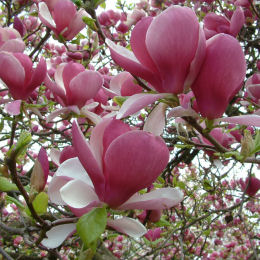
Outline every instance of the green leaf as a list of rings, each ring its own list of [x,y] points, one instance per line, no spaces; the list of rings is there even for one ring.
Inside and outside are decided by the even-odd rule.
[[[213,189],[213,188],[210,183],[209,180],[205,179],[203,182],[203,188],[207,191],[212,191]]]
[[[47,212],[48,200],[48,195],[44,192],[42,192],[38,194],[33,201],[32,204],[35,210],[38,215],[42,215]],[[31,213],[28,207],[26,207],[25,211],[28,216],[31,216]]]
[[[9,157],[12,151],[15,152],[16,156],[17,157],[23,153],[25,153],[28,146],[32,139],[31,134],[29,132],[25,131],[21,133],[16,145],[11,148],[7,153],[7,154]]]
[[[100,5],[106,2],[104,1],[106,0],[92,0],[93,6],[95,10],[99,5]]]
[[[96,249],[96,245],[97,241],[105,229],[107,221],[107,215],[106,208],[104,207],[102,208],[96,208],[82,216],[78,221],[76,225],[77,231],[77,232],[84,243],[87,247],[92,249],[94,252]]]
[[[4,192],[13,191],[18,191],[18,190],[17,186],[9,181],[10,180],[4,177],[0,177],[0,191]]]
[[[185,183],[181,181],[178,181],[176,186],[183,190],[185,190]]]
[[[126,100],[127,98],[126,97],[116,96],[113,98],[113,101],[121,107]]]
[[[94,31],[98,31],[98,29],[95,22],[96,22],[95,19],[93,19],[89,17],[83,16],[85,17],[82,17],[83,22],[89,26],[89,28],[90,28]]]
[[[251,156],[252,155],[260,151],[260,130],[257,130],[257,131],[254,141],[254,147],[251,152]]]
[[[160,221],[156,222],[155,225],[155,226],[160,227],[171,226],[170,222],[169,222],[166,220],[162,218],[161,217]]]
[[[7,203],[8,204],[12,204],[13,203],[18,207],[21,209],[24,209],[24,206],[21,202],[14,198],[10,196],[6,195],[5,198],[5,199]]]

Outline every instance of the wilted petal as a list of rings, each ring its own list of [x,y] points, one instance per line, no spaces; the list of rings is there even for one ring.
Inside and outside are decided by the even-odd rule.
[[[144,235],[147,231],[147,229],[138,221],[134,219],[126,217],[122,217],[124,218],[117,219],[111,220],[113,219],[107,219],[107,225],[111,227],[121,233],[126,234],[134,238],[138,238]]]
[[[49,231],[46,232],[46,234],[47,238],[42,240],[41,244],[46,247],[49,248],[55,248],[61,245],[66,238],[70,235],[76,231],[76,224],[63,224],[65,225],[60,225],[52,227]]]
[[[168,209],[180,203],[183,199],[183,192],[178,189],[174,188],[162,188],[147,193],[142,195],[136,194],[135,194],[128,200],[122,205],[118,209],[125,210],[134,209],[153,210],[157,210]]]
[[[91,203],[95,201],[99,201],[98,197],[93,188],[84,182],[80,180],[72,180],[67,183],[60,189],[61,197],[66,204],[71,207],[76,208],[81,208],[85,207]]]
[[[165,98],[170,95],[168,94],[155,94],[139,93],[141,94],[136,94],[128,98],[123,104],[118,113],[116,118],[119,119],[126,117],[135,113],[139,111],[148,105],[153,103],[159,99]]]

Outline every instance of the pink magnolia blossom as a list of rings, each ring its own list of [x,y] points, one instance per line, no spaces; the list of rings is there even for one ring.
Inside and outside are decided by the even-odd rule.
[[[44,79],[45,78],[47,69],[45,60],[42,58],[35,69],[31,67],[33,66],[31,59],[27,55],[20,53],[16,53],[0,52],[0,67],[5,68],[5,69],[0,70],[0,77],[5,84],[6,84],[9,89],[10,93],[14,99],[20,99],[24,100],[28,98],[37,87],[40,86]]]
[[[249,97],[253,99],[256,103],[260,103],[260,72],[256,72],[258,73],[254,73],[251,77],[250,76],[246,82],[245,87],[246,85],[247,92],[249,95]]]
[[[103,78],[98,72],[90,70],[86,70],[83,65],[78,63],[70,62],[60,64],[57,68],[54,76],[55,82],[50,79],[48,74],[45,79],[45,84],[54,94],[59,102],[63,106],[76,106],[80,108],[84,106],[87,101],[95,97],[102,86],[103,82]]]
[[[246,72],[246,63],[242,48],[237,40],[233,36],[221,33],[223,34],[218,34],[207,40],[206,56],[197,78],[191,87],[196,99],[200,113],[205,117],[212,119],[221,117],[229,103],[229,102],[241,88]]]
[[[21,36],[18,31],[12,28],[6,27],[0,27],[0,51],[15,52],[23,52],[25,48],[25,44],[22,39]]]
[[[236,37],[245,22],[245,18],[243,10],[241,7],[237,7],[233,14],[230,21],[225,16],[214,14],[216,13],[208,13],[204,18],[204,31],[207,39],[219,33],[224,33],[229,34],[235,37]]]
[[[246,194],[250,196],[255,196],[258,191],[260,188],[260,180],[258,178],[254,177],[249,177],[251,178],[247,178],[245,182],[241,180],[240,181],[241,186],[243,191],[247,190],[246,191]]]
[[[94,128],[89,142],[86,142],[85,138],[76,123],[73,124],[73,146],[78,155],[79,159],[75,158],[69,159],[62,163],[58,169],[49,185],[48,191],[50,200],[55,203],[61,205],[68,205],[75,215],[80,216],[91,210],[92,208],[106,204],[113,208],[121,210],[137,209],[152,210],[160,210],[172,207],[178,204],[183,198],[183,194],[180,190],[172,188],[164,188],[155,190],[139,196],[138,191],[151,185],[156,179],[167,164],[169,157],[169,153],[167,147],[162,139],[146,132],[138,130],[133,130],[127,125],[120,121],[111,118],[104,120]],[[107,224],[118,231],[134,237],[139,237],[147,232],[143,225],[138,221],[124,217],[120,219],[108,219]],[[70,233],[74,231],[75,226],[65,226],[61,228],[62,236],[55,234],[55,230],[50,230],[47,234],[48,238],[43,241],[44,246],[55,247],[59,245]],[[54,246],[50,242],[55,240]]]
[[[171,6],[155,18],[149,17],[144,18],[136,24],[132,32],[130,41],[133,52],[121,46],[115,44],[111,41],[107,39],[107,43],[110,49],[112,57],[116,63],[132,74],[142,78],[150,83],[155,90],[162,93],[172,93],[176,94],[181,93],[191,85],[197,75],[204,58],[205,52],[205,37],[199,25],[196,15],[190,8],[177,6]]]
[[[82,17],[89,15],[82,9],[77,11],[75,6],[72,1],[68,0],[61,0],[49,1],[50,0],[38,3],[39,13],[39,17],[43,24],[47,26],[57,35],[62,35],[65,39],[69,40],[73,39],[75,35],[79,33],[85,26],[85,24],[82,20]]]

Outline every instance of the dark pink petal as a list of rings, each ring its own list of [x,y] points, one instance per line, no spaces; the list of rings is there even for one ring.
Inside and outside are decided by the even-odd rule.
[[[235,37],[237,36],[243,26],[245,22],[245,18],[243,9],[241,7],[237,7],[232,16],[230,24],[230,34],[234,36]]]
[[[217,33],[229,33],[230,22],[229,21],[226,17],[219,15],[218,15],[214,13],[208,13],[204,18],[204,26],[207,30],[211,30],[216,32]]]
[[[60,164],[67,160],[72,158],[77,157],[75,150],[73,147],[74,146],[65,146],[67,147],[63,148],[64,149],[60,152],[59,161]]]
[[[169,152],[167,146],[161,138],[146,132],[137,130],[135,131],[131,131],[121,135],[112,142],[105,153],[104,159],[106,182],[106,187],[105,198],[102,199],[112,207],[116,207],[120,205],[136,192],[151,185],[156,179],[167,164],[169,157]]]
[[[237,40],[232,36],[225,34],[219,34],[214,36],[207,41],[207,47],[205,60],[200,70],[200,72],[196,80],[191,87],[195,95],[199,110],[202,115],[210,119],[221,117],[223,113],[224,113],[229,102],[240,89],[246,72],[246,63],[242,48]]]
[[[8,102],[5,106],[5,109],[9,115],[18,115],[20,114],[21,100],[17,100],[13,101],[9,103]]]
[[[188,74],[190,65],[195,56],[199,38],[199,23],[195,14],[190,8],[177,6],[172,6],[164,11],[154,19],[148,29],[146,37],[146,43],[147,49],[151,57],[160,73],[162,82],[162,89],[156,89],[160,92],[176,93],[175,94],[183,92],[183,90],[185,79]]]
[[[150,210],[157,210],[168,209],[180,203],[183,199],[183,191],[182,193],[179,189],[173,188],[162,188],[147,193],[142,195],[136,194],[135,194],[128,200],[122,205],[118,208],[121,210],[137,209]]]
[[[104,190],[104,177],[102,172],[102,168],[100,168],[99,162],[98,162],[92,149],[88,142],[87,142],[78,125],[74,120],[72,128],[73,146],[74,147],[80,161],[87,172],[92,181],[95,188],[96,192],[98,195],[103,194]]]
[[[46,184],[48,176],[49,176],[49,163],[47,154],[46,150],[42,147],[40,150],[39,154],[38,155],[38,159],[40,163],[43,170],[44,175],[45,183]]]
[[[248,178],[246,179],[245,188],[247,187],[246,192],[247,195],[251,196],[255,196],[258,191],[260,188],[260,181],[259,179],[255,177],[251,177],[250,179]],[[249,181],[249,185],[248,183]]]
[[[134,219],[126,217],[122,217],[124,218],[117,219],[111,220],[113,219],[107,219],[107,225],[111,227],[121,233],[126,234],[134,238],[138,238],[144,235],[147,231],[145,227],[138,221]]]
[[[72,104],[76,105],[80,108],[85,105],[85,104],[89,99],[94,98],[102,86],[103,84],[103,79],[99,73],[95,71],[92,71],[88,70],[90,71],[85,71],[81,72],[71,80],[69,85],[70,91],[70,96],[69,94],[67,98],[68,102],[68,105],[72,105]]]
[[[131,96],[135,94],[142,93],[143,89],[142,87],[137,84],[135,78],[130,75],[129,74],[125,82],[123,82],[121,89],[121,95],[124,96]]]
[[[164,94],[155,94],[139,93],[141,94],[136,94],[128,98],[123,104],[118,113],[116,118],[119,119],[126,117],[135,113],[139,111],[148,105],[153,103],[159,99],[160,99],[164,98],[170,95],[166,93]]]

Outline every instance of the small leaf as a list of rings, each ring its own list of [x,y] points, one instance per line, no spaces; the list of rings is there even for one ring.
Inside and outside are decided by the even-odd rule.
[[[18,191],[18,189],[16,185],[10,182],[7,178],[3,177],[0,177],[0,191],[4,192],[13,191]]]
[[[14,198],[10,196],[6,195],[5,198],[6,202],[9,204],[13,203],[18,207],[21,209],[24,209],[24,206],[21,202]]]
[[[78,221],[76,225],[77,231],[80,237],[84,243],[88,248],[90,248],[95,251],[96,247],[96,243],[99,238],[104,231],[106,226],[107,220],[107,214],[105,206],[104,208],[96,208],[82,216]]]
[[[90,28],[94,31],[98,31],[98,29],[95,22],[96,22],[95,20],[89,17],[83,16],[85,17],[82,17],[83,22],[89,26],[89,28]]]
[[[213,188],[210,183],[209,180],[205,179],[203,182],[203,188],[207,191],[213,191]]]
[[[178,181],[176,186],[183,190],[185,190],[185,183],[181,181]]]
[[[254,141],[254,147],[251,152],[251,156],[252,155],[260,151],[260,130],[257,130],[257,131]]]
[[[47,212],[48,200],[48,195],[44,192],[42,192],[38,194],[33,201],[32,204],[35,210],[38,215],[41,215]],[[25,211],[28,216],[31,216],[31,213],[28,207],[26,207]]]
[[[16,157],[20,155],[25,152],[26,152],[27,147],[31,141],[31,134],[28,132],[25,131],[21,133],[16,145],[11,148],[7,153],[7,154],[9,157],[12,151],[15,152],[16,156]]]

